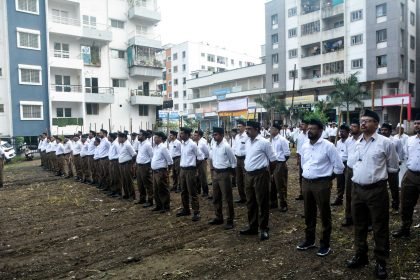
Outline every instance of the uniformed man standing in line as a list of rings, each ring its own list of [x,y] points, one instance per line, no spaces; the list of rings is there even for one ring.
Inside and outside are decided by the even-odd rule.
[[[57,146],[57,142],[56,137],[52,136],[50,137],[49,150],[49,155],[50,167],[50,171],[56,172],[57,170],[57,161],[55,151],[56,153]]]
[[[414,122],[414,131],[416,134],[408,138],[407,143],[407,170],[403,178],[401,194],[401,225],[400,229],[392,233],[395,238],[408,237],[410,236],[410,228],[413,222],[413,213],[419,197],[420,195],[420,151],[420,114],[416,114]]]
[[[271,128],[270,132],[272,137],[271,142],[273,149],[276,154],[277,161],[275,170],[273,171],[274,183],[271,187],[271,198],[275,201],[274,205],[278,205],[278,198],[280,201],[280,212],[288,212],[287,197],[288,171],[288,167],[286,163],[290,156],[290,150],[288,141],[285,137],[280,134],[281,129],[281,125],[275,123]]]
[[[74,136],[73,139],[73,143],[72,147],[73,147],[72,153],[74,166],[75,172],[75,179],[76,181],[80,181],[83,176],[82,173],[82,161],[80,155],[82,147],[82,143],[78,136]]]
[[[108,140],[108,131],[104,129],[101,129],[99,134],[100,140],[100,145],[97,147],[99,156],[99,168],[98,172],[99,184],[99,188],[103,190],[108,190],[109,186],[109,163],[108,156],[110,147],[110,143]]]
[[[191,197],[191,205],[194,212],[193,214],[192,221],[200,221],[199,201],[197,193],[196,178],[197,166],[196,168],[197,160],[203,159],[201,154],[198,150],[197,146],[190,138],[192,130],[190,128],[182,127],[180,129],[180,137],[182,141],[181,148],[181,158],[180,165],[181,169],[180,174],[180,185],[182,190],[181,195],[183,207],[184,208],[175,215],[178,217],[191,215],[189,203]]]
[[[82,135],[81,141],[82,147],[80,152],[81,166],[82,175],[81,180],[82,183],[87,183],[88,181],[89,176],[88,163],[88,158],[87,154],[88,152],[89,144],[87,141],[87,135]]]
[[[46,156],[45,158],[46,152],[45,154],[47,139],[47,134],[45,133],[44,132],[41,136],[39,148],[41,159],[41,165],[45,170],[46,168]]]
[[[203,138],[203,131],[197,129],[194,133],[193,138],[195,142],[196,142],[200,153],[205,157],[201,160],[197,160],[198,177],[198,181],[197,192],[200,194],[202,190],[202,193],[203,191],[202,197],[208,197],[209,193],[208,183],[207,176],[207,170],[208,166],[207,164],[207,160],[209,156],[209,151],[207,142],[205,138]]]
[[[1,145],[0,146],[0,187],[1,189],[4,185],[4,177],[3,172],[4,166],[5,154],[3,149]]]
[[[237,122],[238,133],[235,138],[235,145],[233,149],[237,160],[236,173],[236,186],[238,187],[239,199],[234,202],[237,203],[246,203],[247,200],[245,190],[244,182],[245,172],[244,165],[245,157],[246,153],[245,144],[248,139],[248,136],[245,130],[245,122],[239,119]]]
[[[135,132],[133,132],[130,134],[131,140],[130,142],[135,152],[138,154],[139,142],[138,138],[138,134]],[[132,175],[134,181],[137,177],[137,165],[135,162],[132,167]]]
[[[131,168],[133,163],[135,163],[136,157],[136,153],[133,148],[130,142],[127,138],[127,134],[119,132],[118,134],[119,150],[119,158],[118,158],[120,173],[120,179],[122,194],[122,199],[127,199],[134,198],[135,192],[134,193],[133,182],[131,172]]]
[[[146,208],[153,206],[153,201],[154,197],[153,192],[153,185],[152,176],[151,161],[153,157],[153,151],[152,146],[147,139],[148,133],[142,129],[138,135],[138,142],[139,140],[136,162],[137,167],[136,168],[137,172],[136,176],[137,180],[137,186],[139,194],[139,199],[134,203],[139,204],[144,204],[143,207]]]
[[[169,136],[169,152],[171,156],[173,161],[173,165],[171,166],[172,172],[172,186],[171,191],[180,192],[181,192],[181,190],[179,184],[180,165],[181,151],[181,142],[177,139],[178,133],[178,132],[171,130]]]
[[[238,129],[236,128],[232,128],[231,131],[228,142],[229,145],[232,149],[234,151],[236,135],[238,134]],[[232,188],[235,188],[236,186],[236,169],[232,177]]]
[[[98,136],[94,138],[93,143],[93,144],[95,147],[93,158],[93,167],[91,171],[92,173],[93,185],[95,185],[98,189],[101,188],[100,183],[100,149],[98,148],[101,143],[101,140]]]
[[[168,167],[174,163],[165,144],[164,143],[167,139],[166,135],[162,132],[156,132],[154,139],[155,144],[153,148],[153,157],[151,163],[151,167],[153,171],[153,177],[154,195],[156,206],[152,211],[159,211],[160,213],[164,213],[170,210],[170,197],[169,184]]]
[[[117,135],[116,133],[109,133],[108,138],[109,143],[110,141],[110,146],[108,155],[109,163],[109,191],[110,191],[108,195],[112,197],[119,197],[120,191],[119,176],[120,178],[119,170],[119,166],[118,162],[119,154],[118,150],[119,148],[118,142]]]
[[[389,197],[387,189],[387,184],[388,172],[398,172],[398,157],[394,147],[389,139],[376,133],[379,122],[379,116],[374,112],[366,109],[360,120],[361,130],[363,134],[356,144],[354,152],[349,154],[348,162],[352,162],[353,168],[352,215],[354,224],[355,256],[347,262],[347,268],[357,268],[366,265],[368,261],[367,251],[368,252],[367,236],[369,220],[368,215],[370,215],[373,227],[375,246],[374,252],[376,260],[376,264],[374,272],[375,276],[380,279],[387,279],[386,262],[389,257]]]
[[[94,157],[96,147],[94,144],[96,133],[95,131],[90,130],[87,141],[88,143],[88,149],[87,153],[88,161],[88,167],[87,172],[88,170],[88,175],[86,179],[86,183],[88,183],[92,185],[96,183],[94,179],[94,174],[95,174],[94,170],[95,164],[93,157]]]
[[[223,214],[223,200],[226,204],[227,221],[224,227],[227,230],[234,228],[234,212],[232,188],[231,179],[231,175],[235,173],[236,163],[236,158],[231,147],[227,143],[223,141],[224,137],[224,129],[220,127],[213,127],[213,138],[215,142],[210,152],[210,156],[212,165],[213,179],[213,202],[215,210],[215,216],[217,216],[208,223],[211,225],[218,225],[224,223]]]
[[[400,140],[404,150],[404,158],[400,158],[400,163],[401,161],[400,167],[399,176],[399,185],[401,188],[402,184],[402,180],[407,170],[406,163],[407,157],[406,153],[408,152],[406,151],[407,145],[407,141],[409,137],[406,133],[404,133],[405,128],[405,124],[398,124],[396,128],[396,134],[392,137],[399,140]]]
[[[348,161],[347,162],[346,173],[345,194],[345,217],[343,223],[341,224],[343,227],[347,227],[353,225],[353,222],[351,210],[351,195],[353,184],[351,179],[353,176],[353,163]],[[350,125],[351,137],[348,138],[347,142],[347,159],[348,155],[355,152],[355,145],[361,136],[360,125],[359,120],[352,120]]]
[[[301,157],[301,148],[306,141],[308,141],[308,136],[307,131],[308,125],[306,120],[302,120],[300,126],[300,130],[302,131],[298,134],[297,139],[297,148],[296,152],[297,158],[297,162],[299,170],[299,180],[300,192],[299,196],[294,199],[298,200],[303,200],[302,189],[302,169],[300,161]]]
[[[302,191],[304,199],[305,231],[305,241],[296,247],[299,250],[306,250],[315,247],[315,241],[317,217],[317,209],[319,209],[322,226],[322,236],[320,240],[320,247],[316,255],[322,257],[327,256],[330,252],[330,239],[332,228],[330,201],[332,182],[334,175],[343,173],[344,169],[343,163],[334,145],[326,139],[322,138],[322,132],[324,127],[321,121],[312,118],[308,123],[308,136],[309,140],[301,146],[301,165],[303,172],[302,187]]]
[[[64,154],[64,146],[62,143],[62,139],[58,137],[57,136],[56,141],[55,155],[56,159],[56,176],[59,176],[64,177],[64,167],[65,163]]]
[[[64,139],[64,155],[63,153],[64,161],[64,170],[65,178],[67,179],[73,177],[72,158],[72,141],[66,136]]]
[[[249,138],[245,143],[246,157],[244,163],[244,167],[246,172],[245,177],[245,188],[247,201],[248,217],[249,227],[240,231],[240,235],[254,235],[258,234],[258,227],[260,230],[260,239],[261,241],[269,239],[268,227],[269,217],[269,183],[270,177],[268,167],[272,170],[274,169],[276,160],[277,160],[276,155],[269,141],[264,138],[260,133],[260,123],[253,121],[248,121],[246,124],[246,132]]]
[[[337,196],[335,200],[331,205],[332,206],[339,206],[343,204],[343,199],[345,191],[346,183],[346,174],[348,153],[347,152],[347,140],[349,135],[350,129],[347,125],[344,124],[340,126],[339,130],[340,140],[337,141],[336,146],[337,151],[345,167],[345,171],[341,174],[337,174],[337,181],[336,179],[337,187]]]

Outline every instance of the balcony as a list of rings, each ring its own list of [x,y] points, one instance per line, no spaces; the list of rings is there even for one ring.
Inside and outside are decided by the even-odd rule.
[[[90,103],[110,104],[114,103],[114,89],[111,87],[85,87],[85,102]]]
[[[129,8],[128,15],[129,19],[139,20],[143,21],[148,22],[151,24],[157,24],[161,19],[161,14],[159,10],[156,6],[156,3],[153,1],[152,5],[148,5],[144,6],[143,5],[139,5],[139,3],[136,3]]]
[[[83,126],[83,118],[52,118],[52,125],[55,126],[61,127],[72,126]]]
[[[84,102],[83,97],[82,86],[80,85],[56,85],[54,84],[50,86],[50,97],[52,102]]]
[[[68,51],[60,50],[54,50],[50,52],[49,62],[49,66],[52,67],[58,68],[75,69],[79,69],[79,70],[83,68],[83,61],[81,58],[80,54],[76,55],[73,54]]]
[[[147,92],[138,89],[134,89],[130,91],[131,96],[130,100],[132,105],[152,105],[159,106],[163,104],[163,97],[160,93],[156,91],[150,90]]]
[[[323,19],[324,19],[337,16],[338,15],[344,14],[344,4],[334,5],[329,4],[331,5],[326,5],[322,8],[321,15]]]
[[[345,34],[345,30],[344,26],[340,26],[341,22],[337,27],[327,27],[324,29],[323,30],[322,36],[323,40],[328,40],[333,39],[339,37],[343,37]]]
[[[84,24],[82,30],[82,38],[92,39],[97,41],[110,42],[112,41],[112,33],[108,25],[103,24],[87,25]]]
[[[140,32],[136,31],[133,31],[129,33],[128,38],[129,38],[128,43],[129,46],[133,45],[144,46],[159,49],[162,47],[162,44],[160,35],[151,33]]]

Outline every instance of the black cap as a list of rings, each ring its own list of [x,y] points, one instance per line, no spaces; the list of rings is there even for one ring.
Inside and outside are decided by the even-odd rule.
[[[308,122],[309,125],[315,125],[319,127],[317,128],[324,129],[324,126],[322,122],[318,119],[312,118],[314,119],[310,119]]]
[[[118,137],[127,138],[127,134],[122,132],[118,132]]]
[[[277,128],[275,129],[281,130],[282,126],[280,124],[276,123],[277,124],[273,124],[272,127]]]
[[[166,133],[164,133],[160,131],[156,131],[158,132],[154,132],[154,135],[162,138],[165,139],[167,138],[165,134]]]
[[[237,133],[238,133],[238,129],[236,128],[232,128],[232,130],[230,131]]]
[[[109,135],[112,139],[116,139],[117,137],[117,133],[109,133],[109,134],[108,137]]]
[[[358,119],[352,119],[350,122],[350,124],[355,124],[360,125],[360,120]]]
[[[200,137],[203,137],[204,134],[202,130],[197,130],[193,133],[196,133],[200,135]]]
[[[420,120],[420,113],[417,113],[414,120]]]
[[[78,131],[78,134],[82,134],[82,131]]]
[[[218,133],[223,135],[224,133],[224,129],[221,127],[213,127],[213,133]]]
[[[136,136],[139,135],[135,132],[132,132],[131,135],[132,136]]]
[[[96,132],[92,130],[88,131],[93,134],[95,137],[96,133]]]
[[[239,119],[238,121],[237,119],[237,124],[241,124],[241,125],[245,126],[246,124],[244,120]]]
[[[130,133],[126,130],[125,129],[123,133],[127,135]]]
[[[380,121],[380,119],[377,113],[368,109],[365,109],[364,114],[362,116],[370,117],[374,119],[378,122]]]
[[[246,126],[248,126],[252,127],[256,129],[260,129],[260,123],[255,121],[247,121]]]
[[[100,131],[106,134],[108,134],[108,131],[104,129],[101,129]]]
[[[87,134],[83,134],[82,136],[82,140],[84,137],[85,139],[89,137],[88,136]]]
[[[346,130],[348,133],[350,130],[350,129],[348,125],[344,124],[343,123],[340,127],[340,130]]]
[[[173,130],[171,130],[170,133],[171,135],[176,136],[178,135],[178,132]]]
[[[185,127],[180,127],[180,131],[185,132],[183,133],[191,134],[192,130],[191,128]]]
[[[392,130],[392,125],[388,123],[383,123],[381,127],[382,128],[389,129],[387,130]]]
[[[309,120],[305,119],[303,119],[302,118],[301,123],[305,124],[309,124]]]

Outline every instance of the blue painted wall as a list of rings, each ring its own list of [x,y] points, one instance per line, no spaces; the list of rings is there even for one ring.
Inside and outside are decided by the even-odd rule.
[[[31,14],[17,11],[14,0],[7,0],[7,16],[8,26],[9,48],[10,78],[11,100],[13,127],[13,136],[35,136],[45,131],[49,127],[48,76],[48,71],[47,56],[48,52],[47,47],[46,15],[45,0],[39,0],[39,15]],[[41,50],[33,50],[17,48],[17,27],[30,29],[39,30],[41,34],[40,38],[41,42]],[[20,85],[19,81],[18,64],[38,65],[42,67],[42,86],[28,85]],[[43,101],[43,120],[39,121],[27,120],[21,120],[20,115],[20,101]]]

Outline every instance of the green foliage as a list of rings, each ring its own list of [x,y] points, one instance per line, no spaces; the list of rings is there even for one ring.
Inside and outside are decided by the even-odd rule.
[[[270,94],[266,94],[261,97],[256,97],[255,102],[262,106],[267,112],[268,114],[266,115],[268,120],[271,118],[274,113],[278,113],[281,115],[287,115],[289,112],[285,104],[285,100],[277,98],[276,96]]]
[[[15,140],[15,144],[18,148],[19,147],[24,143],[24,137],[16,137]]]
[[[197,119],[193,118],[186,118],[184,119],[183,120],[183,126],[186,127],[190,128],[194,130],[197,130],[199,125],[199,121]]]
[[[63,127],[70,125],[75,125],[82,126],[83,124],[83,118],[54,118],[53,117],[52,122],[54,126]]]
[[[316,109],[315,111],[306,112],[304,115],[304,119],[306,120],[313,119],[317,119],[321,121],[324,124],[328,123],[328,119],[324,112]]]

